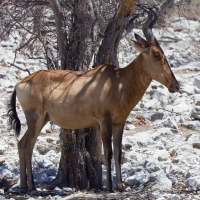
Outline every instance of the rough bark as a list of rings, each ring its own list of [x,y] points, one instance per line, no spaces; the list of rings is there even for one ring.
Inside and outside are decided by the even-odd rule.
[[[69,187],[77,189],[85,189],[89,187],[93,188],[100,189],[101,179],[99,181],[98,178],[99,172],[101,172],[99,168],[100,165],[98,164],[95,156],[97,152],[96,153],[96,148],[97,144],[96,135],[92,128],[87,128],[89,129],[84,129],[72,131],[71,130],[61,129],[60,137],[61,145],[61,158],[58,173],[56,179],[52,183],[52,187],[58,186],[63,187]]]

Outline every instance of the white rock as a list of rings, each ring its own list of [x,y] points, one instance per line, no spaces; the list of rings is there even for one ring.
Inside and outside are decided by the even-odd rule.
[[[147,183],[149,180],[149,173],[145,171],[141,171],[143,172],[136,172],[135,175],[128,177],[125,181],[127,184],[132,186],[134,185],[138,185]]]
[[[195,119],[198,119],[199,121],[200,117],[200,106],[196,106],[192,109],[191,113],[191,117]]]
[[[185,122],[184,116],[183,115],[179,115],[175,117],[175,122],[176,120],[177,124],[181,124]]]
[[[194,93],[194,86],[188,85],[183,85],[185,86],[181,87],[179,92],[182,94],[182,93],[186,93],[190,95]]]
[[[181,200],[182,198],[176,194],[172,194],[174,195],[171,195],[170,200]]]
[[[1,166],[5,163],[5,159],[7,159],[3,156],[1,156],[0,159],[0,166]]]
[[[133,150],[133,148],[130,149],[131,151],[126,152],[122,154],[122,163],[124,163],[134,161],[140,161],[144,158],[143,157],[140,153],[135,152],[135,150]],[[138,149],[137,147],[136,149]]]
[[[129,125],[126,125],[126,129],[129,130],[134,130],[135,129],[135,125],[131,124],[127,124]]]
[[[50,132],[51,132],[52,127],[49,121],[42,129],[41,132],[42,134],[46,134]],[[54,128],[54,125],[53,126]]]
[[[130,117],[129,116],[126,120],[126,123],[133,123],[133,119]]]
[[[55,131],[60,129],[60,127],[55,124],[52,124],[51,126],[51,130]]]
[[[199,90],[200,88],[200,75],[196,75],[198,76],[195,76],[194,81],[194,86],[198,88]]]
[[[174,129],[178,129],[177,123],[176,122],[173,118],[169,117],[167,117],[167,118],[163,120],[159,120],[155,122],[154,123],[155,127],[157,128],[161,128],[166,127]]]
[[[143,103],[144,104],[144,108],[149,109],[155,108],[159,108],[162,107],[160,101],[156,99],[152,99],[148,101]]]
[[[125,136],[127,137],[123,137],[122,140],[122,144],[125,149],[129,149],[133,146],[137,145],[136,140],[135,142],[134,136]]]
[[[181,168],[179,166],[172,164],[171,165],[169,169],[169,173],[172,173],[170,174],[175,175],[181,171]]]
[[[166,31],[171,32],[169,33],[174,34],[174,29],[170,27],[167,27]]]
[[[63,187],[63,190],[66,192],[72,192],[73,191],[72,188],[67,187]]]
[[[41,155],[43,155],[47,154],[50,150],[54,150],[54,152],[59,152],[60,150],[60,146],[61,145],[57,144],[56,143],[57,140],[55,138],[51,137],[46,137],[48,138],[40,136],[39,135],[38,140],[35,146],[36,146],[36,148]]]
[[[150,92],[150,95],[151,99],[155,99],[159,101],[161,105],[162,106],[166,106],[164,105],[168,104],[169,100],[169,92],[162,87],[162,89],[160,88],[156,89],[152,89]]]
[[[174,184],[178,183],[178,181],[176,177],[170,174],[167,174],[167,178],[171,180],[172,182],[172,184]]]
[[[135,141],[137,145],[141,146],[139,147],[144,147],[148,145],[152,142],[152,133],[155,131],[153,130],[148,130],[150,131],[140,132],[135,133],[132,137],[132,142]]]
[[[60,188],[56,187],[54,190],[55,193],[59,195],[63,195],[64,193]]]
[[[172,105],[168,105],[165,107],[165,111],[166,110],[182,114],[183,113],[187,111],[189,112],[189,111],[193,108],[184,101],[182,102],[181,102],[177,104]]]
[[[170,157],[170,156],[169,152],[163,149],[164,150],[157,150],[156,153],[158,156],[158,160],[161,161],[165,161],[169,159]]]
[[[181,66],[182,71],[183,70],[194,71],[200,71],[199,67],[200,63],[200,61],[194,61],[196,62],[191,62],[183,66]]]
[[[150,113],[144,115],[143,118],[148,120],[151,121],[162,120],[165,116],[166,113],[164,112],[158,111],[154,111]]]
[[[195,176],[197,177],[192,177],[186,180],[186,184],[185,184],[188,189],[190,187],[193,188],[195,187],[195,188],[200,185],[200,176]]]
[[[5,88],[0,87],[0,92],[2,96],[6,94],[7,93]]]
[[[156,190],[160,190],[169,191],[172,189],[172,181],[169,179],[167,177],[165,173],[160,174],[157,178],[157,182],[156,184],[152,186],[152,189]]]
[[[3,175],[1,176],[9,178],[12,177],[13,179],[13,175],[12,172],[8,169],[4,168],[0,168],[0,175]]]
[[[183,126],[190,129],[199,131],[200,129],[200,122],[196,120],[192,121],[185,122],[181,125]]]
[[[145,170],[149,172],[150,173],[155,172],[160,170],[160,164],[158,160],[156,159],[148,159],[145,164]]]
[[[200,167],[198,165],[197,167],[193,167],[193,168],[188,170],[188,172],[186,176],[186,179],[193,177],[195,177],[199,176]]]
[[[200,106],[200,98],[198,94],[198,97],[194,97],[195,99],[194,98],[195,104],[195,106]]]
[[[7,132],[7,128],[6,124],[0,124],[0,131],[1,133],[6,132]]]
[[[128,163],[124,163],[121,167],[121,171],[124,172],[130,171],[132,168],[132,166],[130,162],[126,162]]]
[[[46,159],[42,159],[38,161],[39,164],[46,168],[49,167],[50,167],[54,165],[50,160]]]
[[[8,148],[8,144],[3,140],[0,140],[0,155],[4,155],[7,148]]]

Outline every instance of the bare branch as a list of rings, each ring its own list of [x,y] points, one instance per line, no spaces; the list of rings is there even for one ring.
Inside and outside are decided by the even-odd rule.
[[[22,71],[24,71],[28,72],[29,76],[31,74],[29,70],[28,69],[24,69],[20,67],[19,67],[14,64],[7,62],[9,65],[14,67]]]

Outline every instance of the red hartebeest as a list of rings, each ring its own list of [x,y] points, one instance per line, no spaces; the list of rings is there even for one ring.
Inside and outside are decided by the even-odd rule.
[[[170,68],[163,51],[159,45],[152,32],[152,27],[157,19],[156,13],[152,10],[142,7],[148,15],[148,21],[143,25],[143,30],[146,40],[138,35],[135,35],[137,41],[132,41],[135,47],[140,53],[135,60],[126,67],[121,69],[110,65],[101,65],[91,70],[87,71],[53,70],[43,70],[36,72],[20,81],[16,86],[11,98],[10,107],[8,113],[16,131],[16,135],[19,136],[21,125],[16,110],[16,95],[25,113],[28,129],[18,144],[20,167],[20,176],[21,186],[24,192],[35,190],[32,172],[31,159],[34,145],[39,134],[44,125],[50,120],[59,126],[66,129],[79,129],[94,126],[99,127],[99,133],[103,143],[105,159],[107,167],[107,189],[112,192],[111,168],[112,148],[111,141],[113,136],[114,154],[116,171],[117,189],[123,190],[121,175],[121,155],[122,149],[121,145],[123,132],[124,124],[130,112],[140,100],[152,80],[155,80],[166,86],[170,92],[177,92],[179,89],[179,85]]]

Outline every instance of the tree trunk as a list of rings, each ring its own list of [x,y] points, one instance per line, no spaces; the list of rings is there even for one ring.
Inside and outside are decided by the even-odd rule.
[[[82,190],[89,187],[97,189],[100,189],[102,180],[101,175],[102,171],[101,167],[101,163],[99,163],[99,159],[96,155],[102,156],[99,154],[99,149],[97,149],[97,139],[96,134],[94,128],[86,128],[88,129],[83,129],[72,131],[71,130],[61,129],[60,137],[61,145],[61,156],[58,173],[56,179],[53,180],[52,185],[53,187],[57,186],[62,187],[69,187]]]

